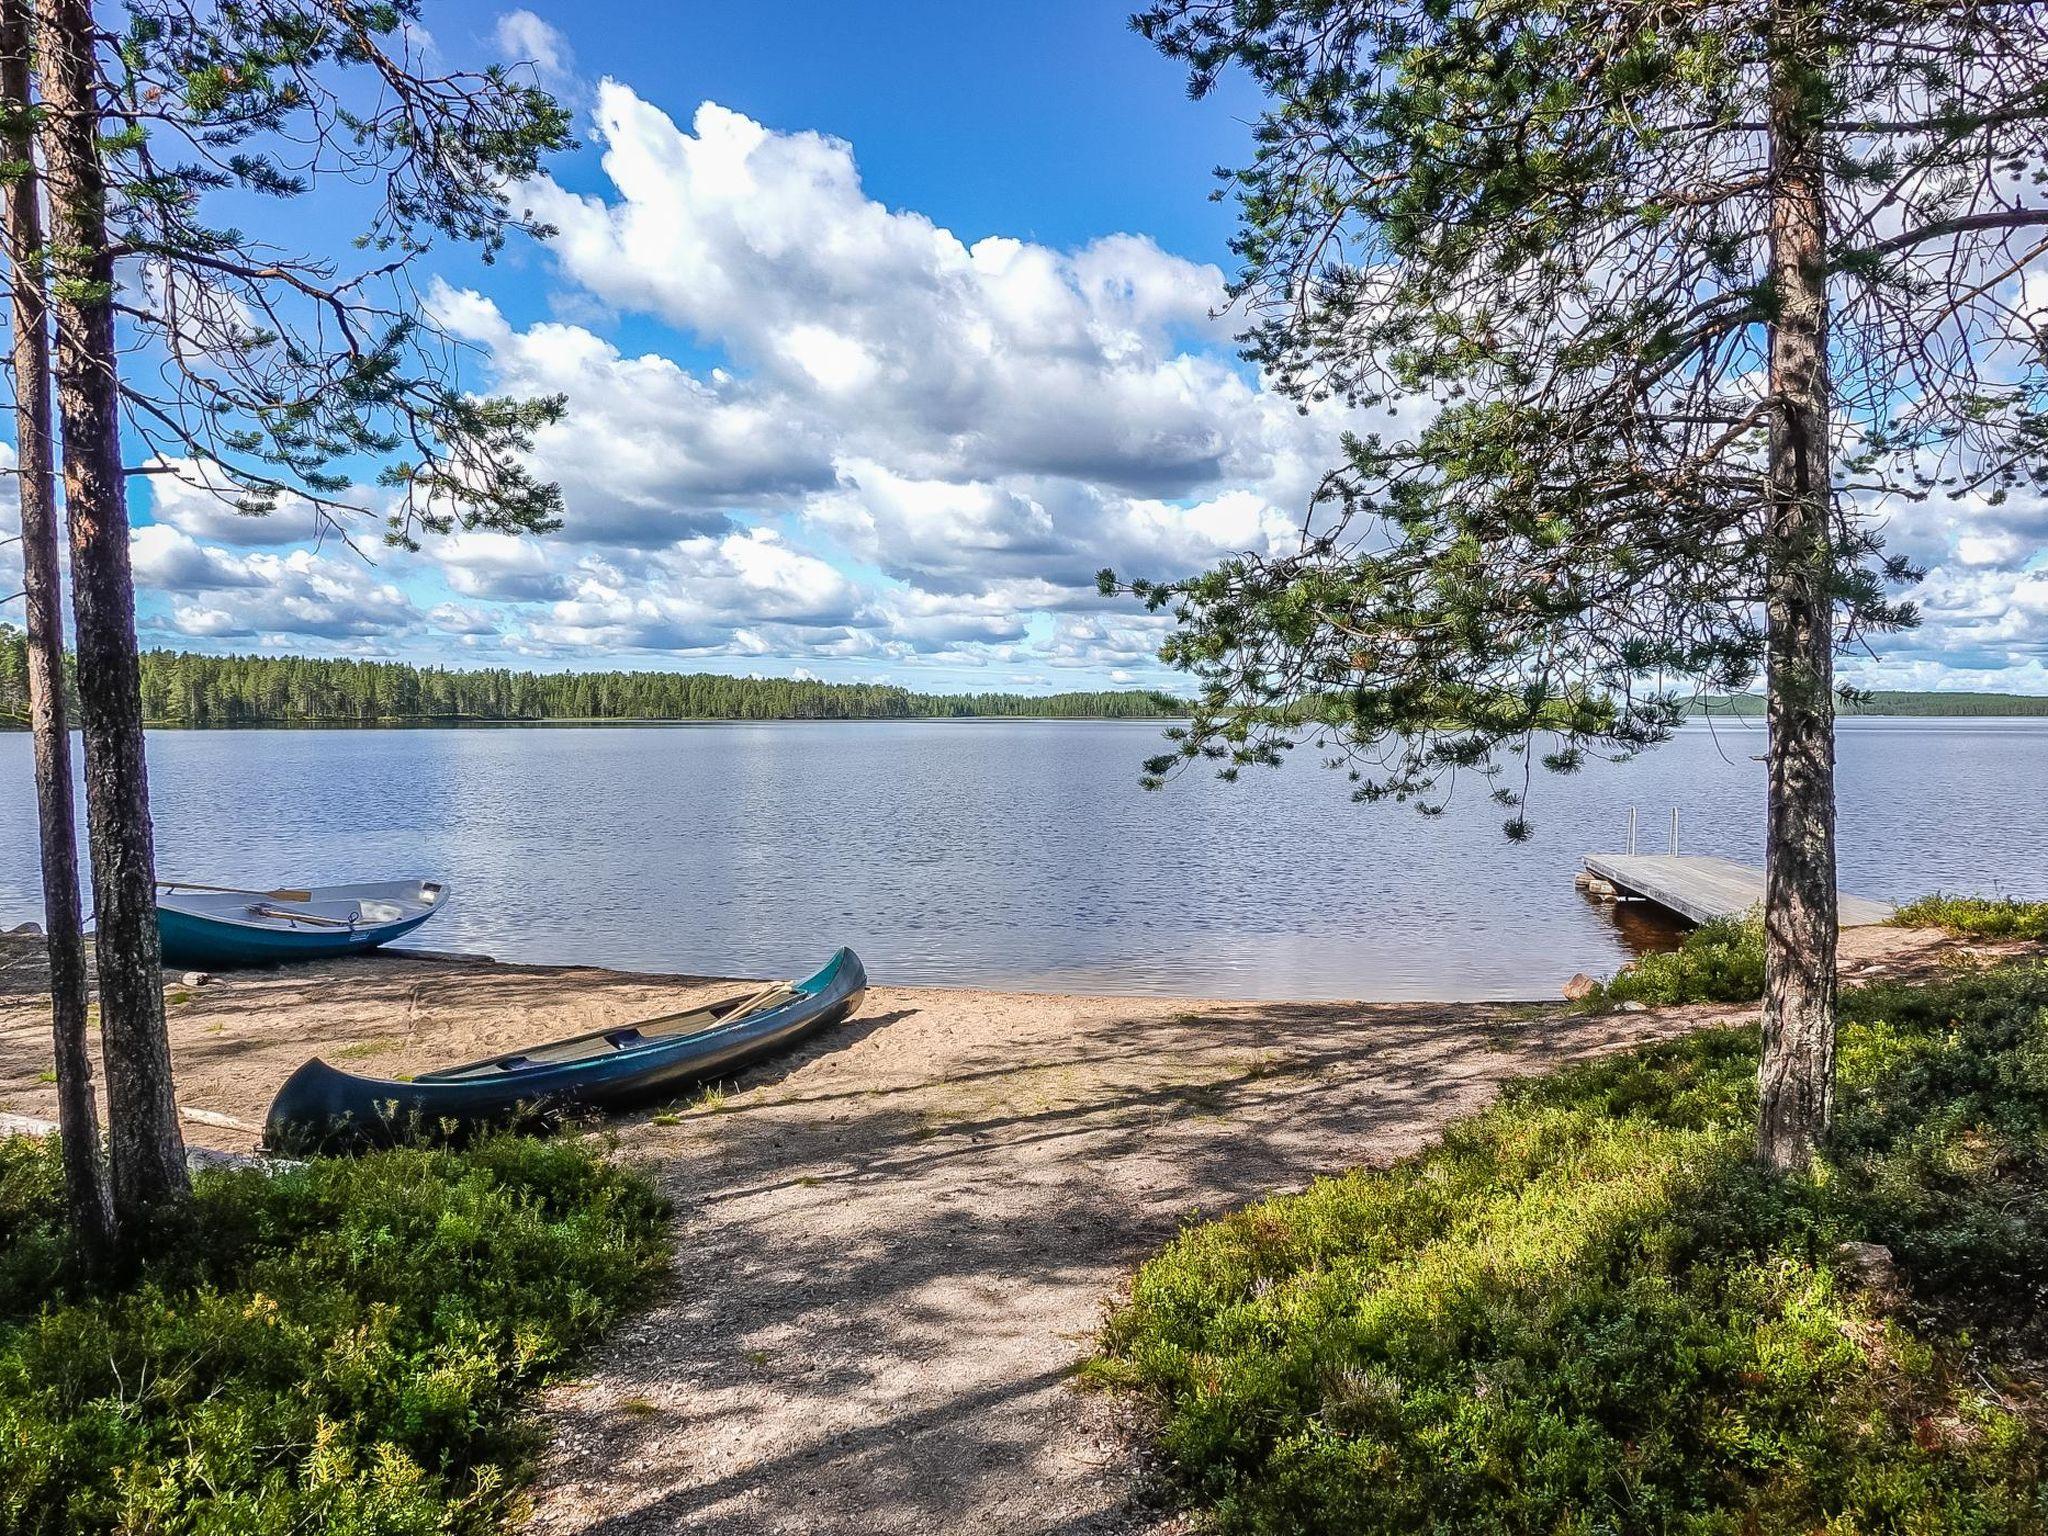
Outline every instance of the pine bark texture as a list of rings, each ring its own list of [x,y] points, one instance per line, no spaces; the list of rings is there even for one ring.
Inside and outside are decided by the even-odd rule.
[[[1765,921],[1766,968],[1757,1155],[1779,1171],[1805,1167],[1828,1132],[1833,1108],[1838,920],[1835,830],[1833,632],[1830,581],[1830,388],[1827,373],[1826,226],[1823,149],[1814,100],[1822,46],[1819,10],[1808,0],[1781,0],[1773,7],[1771,280],[1777,309],[1770,331],[1770,385],[1777,407],[1771,416],[1766,584],[1769,742]]]
[[[29,0],[0,0],[0,90],[8,115],[5,154],[19,169],[7,184],[5,219],[10,278],[23,581],[26,609],[28,693],[36,786],[58,1112],[69,1214],[79,1247],[95,1261],[111,1249],[113,1235],[86,1036],[87,985],[63,657],[64,646],[50,394],[48,319],[42,271],[44,241],[30,120]]]
[[[155,864],[148,798],[125,486],[120,453],[120,404],[113,308],[113,262],[106,233],[106,188],[100,156],[94,17],[88,0],[41,0],[35,19],[42,105],[39,127],[51,216],[51,305],[56,321],[57,408],[61,425],[87,810],[97,924],[96,945],[114,1210],[123,1235],[146,1229],[151,1211],[189,1191],[165,1025],[154,899]]]

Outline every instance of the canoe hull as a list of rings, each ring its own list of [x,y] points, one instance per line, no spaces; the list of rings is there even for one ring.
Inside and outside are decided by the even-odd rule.
[[[843,948],[814,977],[797,985],[793,999],[737,1024],[611,1052],[604,1056],[506,1071],[494,1078],[452,1077],[461,1067],[407,1081],[364,1077],[339,1070],[316,1058],[305,1063],[280,1087],[266,1118],[265,1145],[276,1150],[341,1152],[416,1140],[457,1141],[482,1129],[542,1127],[551,1124],[567,1110],[616,1108],[737,1072],[851,1016],[864,999],[868,979],[857,955]]]
[[[267,901],[241,894],[166,889],[158,895],[157,919],[164,964],[171,967],[217,970],[325,960],[369,951],[412,932],[447,904],[447,887],[434,881],[402,881],[313,889],[306,901]],[[309,914],[306,920],[293,920],[294,911]]]

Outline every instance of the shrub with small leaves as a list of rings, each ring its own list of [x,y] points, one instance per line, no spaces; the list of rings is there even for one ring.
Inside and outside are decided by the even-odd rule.
[[[1955,936],[1984,939],[2048,940],[2048,901],[2029,901],[2006,898],[1966,897],[1936,893],[1899,908],[1893,920],[1898,926],[1939,928]]]
[[[197,1179],[193,1203],[126,1284],[95,1287],[71,1271],[61,1236],[61,1172],[53,1145],[27,1140],[0,1141],[0,1532],[47,1536],[116,1532],[251,1536],[317,1531],[333,1536],[422,1536],[496,1529],[530,1442],[516,1415],[527,1393],[549,1372],[591,1341],[646,1289],[664,1257],[662,1204],[643,1182],[570,1143],[501,1137],[460,1152],[400,1150],[354,1160],[318,1161],[278,1173],[212,1172]]]
[[[1811,1177],[1773,1178],[1752,1160],[1756,1033],[1717,1029],[1515,1087],[1495,1109],[1453,1128],[1440,1147],[1386,1170],[1354,1172],[1190,1230],[1143,1270],[1106,1329],[1092,1376],[1151,1398],[1164,1451],[1189,1501],[1211,1510],[1223,1531],[1358,1536],[1374,1533],[1684,1532],[1694,1536],[2037,1532],[2048,1526],[2047,1429],[2039,1412],[2048,1256],[2048,965],[2031,964],[1912,988],[1865,989],[1845,999],[1837,1125],[1828,1160]],[[1893,1257],[1900,1290],[1869,1284],[1850,1260],[1850,1244],[1881,1244]]]
[[[1646,955],[1632,963],[1580,1001],[1588,1009],[1634,1001],[1656,1006],[1687,1004],[1755,1002],[1762,997],[1764,981],[1764,938],[1761,920],[1756,915],[1706,922],[1687,935],[1676,950]]]

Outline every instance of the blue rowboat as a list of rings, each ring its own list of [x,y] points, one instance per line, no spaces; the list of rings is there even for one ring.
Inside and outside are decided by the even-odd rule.
[[[842,947],[816,975],[708,1005],[402,1079],[371,1078],[341,1071],[316,1058],[302,1065],[280,1088],[266,1116],[265,1146],[284,1152],[343,1151],[413,1139],[457,1139],[481,1127],[547,1125],[568,1108],[600,1108],[633,1102],[661,1091],[733,1073],[853,1014],[864,998],[868,978],[856,953]]]
[[[448,887],[432,880],[406,880],[263,892],[169,883],[158,886],[158,925],[165,964],[193,968],[223,968],[331,958],[376,948],[417,928],[448,903]]]

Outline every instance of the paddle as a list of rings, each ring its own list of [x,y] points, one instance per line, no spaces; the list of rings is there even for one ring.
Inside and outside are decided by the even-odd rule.
[[[252,903],[248,910],[258,916],[286,919],[291,921],[316,925],[348,928],[356,925],[351,920],[334,918],[285,908]]]
[[[181,890],[220,894],[238,894],[285,901],[307,901],[313,898],[310,890],[289,888],[261,891],[239,888],[223,887],[179,881],[160,881],[156,882],[156,889],[174,891]]]

